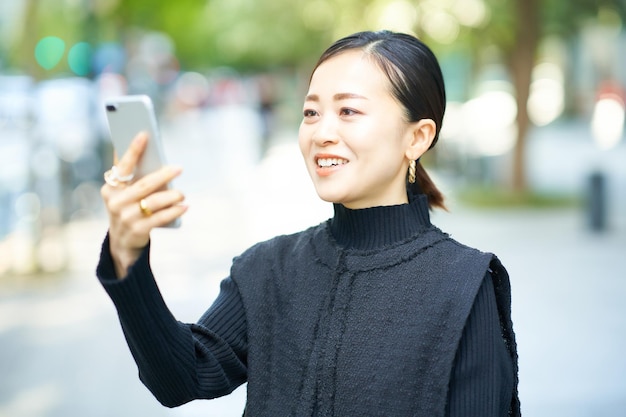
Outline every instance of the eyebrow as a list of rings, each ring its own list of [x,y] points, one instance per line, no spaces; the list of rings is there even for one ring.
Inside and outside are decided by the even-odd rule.
[[[337,101],[349,99],[362,99],[367,100],[367,97],[354,93],[338,93],[333,96],[334,101]],[[312,101],[316,102],[319,101],[319,96],[315,94],[310,94],[305,97],[305,101]]]

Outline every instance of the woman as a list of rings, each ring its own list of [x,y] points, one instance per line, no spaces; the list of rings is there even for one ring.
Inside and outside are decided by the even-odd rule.
[[[149,235],[151,228],[168,223],[186,211],[179,191],[156,191],[181,172],[167,167],[135,182],[123,183],[139,159],[147,138],[140,135],[116,167],[119,181],[103,185],[102,192],[110,217],[110,229],[103,248],[97,274],[116,306],[130,348],[139,367],[141,379],[163,405],[174,406],[196,399],[223,396],[247,381],[246,416],[394,416],[497,416],[520,415],[517,393],[517,353],[510,315],[510,292],[507,272],[495,256],[457,243],[430,223],[429,208],[444,207],[443,198],[418,161],[437,141],[445,108],[444,82],[436,58],[422,42],[408,35],[385,31],[358,33],[335,42],[321,57],[313,72],[304,105],[298,143],[319,197],[335,205],[332,219],[302,232],[259,243],[236,258],[216,300],[196,324],[178,323],[166,308],[149,267]]]

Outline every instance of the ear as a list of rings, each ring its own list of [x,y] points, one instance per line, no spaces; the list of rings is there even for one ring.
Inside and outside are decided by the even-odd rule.
[[[436,123],[431,119],[422,119],[412,124],[411,134],[412,133],[411,140],[405,154],[409,160],[416,160],[429,149],[434,139],[436,132]]]

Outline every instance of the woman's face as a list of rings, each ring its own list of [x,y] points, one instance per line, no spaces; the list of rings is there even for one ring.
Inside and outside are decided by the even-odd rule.
[[[338,203],[353,209],[407,203],[405,179],[408,167],[407,150],[414,137],[415,124],[406,122],[403,116],[403,109],[391,94],[389,82],[377,65],[360,50],[349,50],[329,59],[320,65],[313,74],[303,109],[303,119],[299,132],[299,144],[309,173],[320,198],[326,201]]]

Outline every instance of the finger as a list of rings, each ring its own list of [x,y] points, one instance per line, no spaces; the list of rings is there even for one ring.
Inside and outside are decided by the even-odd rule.
[[[138,180],[129,190],[129,197],[136,201],[146,197],[156,192],[159,192],[167,188],[165,186],[182,173],[182,168],[177,166],[166,166]]]
[[[181,203],[184,201],[185,197],[179,190],[168,190],[167,191],[159,192],[152,194],[140,200],[139,205],[141,214],[145,211],[148,213],[154,213],[159,211]],[[145,210],[141,210],[142,200]]]
[[[144,215],[142,222],[145,222],[143,227],[147,227],[150,229],[167,225],[183,215],[188,209],[188,205],[178,204],[169,206],[151,214],[150,216],[146,217]]]
[[[127,150],[118,162],[114,162],[118,169],[119,174],[123,176],[128,175],[133,173],[137,164],[144,152],[148,139],[148,135],[144,132],[140,132],[135,136]]]
[[[183,196],[178,193],[165,192],[160,195],[154,195],[149,197],[150,200],[146,199],[135,202],[132,206],[127,206],[122,209],[117,218],[115,231],[120,235],[125,236],[124,241],[131,242],[130,247],[140,246],[149,239],[150,232],[153,228],[166,225],[182,215],[187,211],[189,206],[177,203]],[[146,205],[142,208],[141,201]],[[112,229],[109,233],[113,233]]]
[[[130,186],[125,188],[110,196],[108,207],[111,211],[116,212],[122,211],[125,207],[136,205],[138,201],[158,192],[162,192],[166,185],[182,172],[182,168],[173,166],[166,166],[140,179]]]

